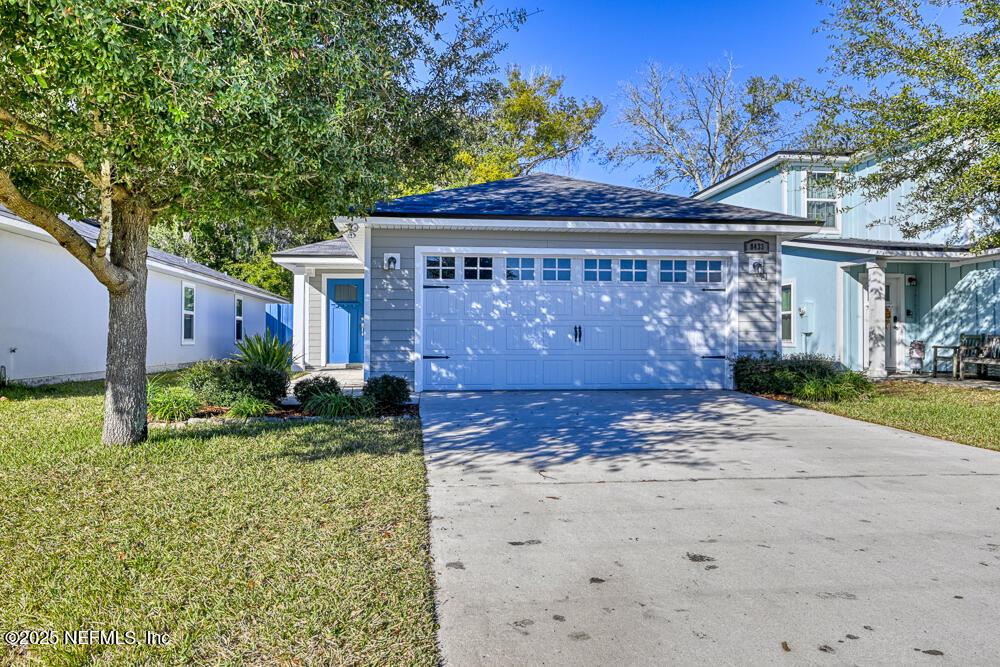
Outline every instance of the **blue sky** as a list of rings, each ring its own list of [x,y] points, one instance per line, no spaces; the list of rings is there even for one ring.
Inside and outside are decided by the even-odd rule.
[[[613,144],[623,131],[614,125],[619,112],[618,89],[622,81],[637,80],[644,64],[653,59],[666,67],[693,70],[723,59],[727,52],[740,67],[740,74],[777,75],[786,78],[802,77],[817,83],[823,78],[816,72],[825,63],[827,38],[813,32],[828,10],[808,0],[665,2],[640,1],[615,3],[574,0],[531,0],[498,5],[524,8],[533,13],[521,30],[508,34],[508,47],[499,60],[503,65],[518,64],[526,71],[543,69],[566,78],[564,92],[570,95],[599,97],[609,108],[598,130],[598,139]],[[587,154],[571,167],[549,166],[545,169],[589,179],[634,186],[636,177],[644,171],[642,166],[626,169],[606,167]],[[675,186],[674,192],[686,194],[684,186]]]

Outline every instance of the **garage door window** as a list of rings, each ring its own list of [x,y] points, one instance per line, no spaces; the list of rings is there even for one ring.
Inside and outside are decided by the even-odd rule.
[[[619,278],[621,282],[646,282],[648,274],[648,264],[647,260],[624,259],[620,260],[619,273]]]
[[[467,280],[492,280],[493,276],[493,258],[480,256],[466,256],[463,263],[464,269],[464,278]]]
[[[506,260],[506,268],[505,275],[507,280],[515,281],[520,280],[535,280],[535,259],[530,257],[508,257]]]
[[[456,258],[453,256],[427,256],[425,264],[426,268],[426,278],[434,280],[444,279],[445,280],[453,280],[456,276]]]
[[[542,262],[543,274],[543,280],[550,281],[569,281],[571,278],[571,259],[567,258],[543,258]]]
[[[687,282],[687,260],[660,260],[660,283],[682,283]]]
[[[604,281],[612,281],[612,259],[584,259],[584,280],[589,282]]]
[[[722,264],[721,260],[695,260],[695,283],[717,283],[722,281]]]

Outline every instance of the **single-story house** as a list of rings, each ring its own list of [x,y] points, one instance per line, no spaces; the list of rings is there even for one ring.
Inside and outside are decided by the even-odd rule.
[[[931,368],[933,346],[958,345],[961,333],[1000,333],[1000,250],[975,253],[966,245],[951,245],[936,237],[905,239],[897,226],[887,223],[915,185],[907,183],[879,200],[865,200],[859,193],[841,194],[835,182],[847,168],[861,176],[879,167],[875,158],[854,165],[849,155],[783,150],[768,156],[694,195],[702,201],[751,207],[810,218],[823,223],[817,234],[783,241],[781,265],[781,343],[785,353],[810,353],[833,357],[849,367],[877,377]],[[923,342],[924,357],[910,357],[910,348],[914,340]]]
[[[33,384],[104,378],[107,337],[108,298],[106,288],[46,232],[0,207],[0,334],[0,364],[7,378]],[[285,301],[281,297],[195,262],[150,247],[147,256],[148,275],[147,308],[148,334],[147,368],[150,372],[174,369],[203,359],[228,357],[234,353],[236,342],[250,335],[265,332],[265,304]],[[99,228],[85,222],[67,221],[93,245]]]
[[[277,252],[273,260],[294,272],[294,348],[306,369],[348,364],[362,364],[367,376],[393,374],[406,378],[416,390],[691,388],[731,388],[731,361],[737,354],[780,351],[780,243],[816,232],[819,223],[794,216],[546,174],[538,174],[402,198],[376,205],[368,217],[337,219],[342,238]]]

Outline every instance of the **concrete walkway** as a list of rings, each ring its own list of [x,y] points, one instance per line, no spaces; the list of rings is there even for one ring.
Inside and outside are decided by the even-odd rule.
[[[423,394],[421,404],[429,482],[433,563],[443,656],[450,665],[520,665],[857,663],[996,664],[1000,647],[1000,454],[732,393],[718,392],[502,392],[475,394]]]

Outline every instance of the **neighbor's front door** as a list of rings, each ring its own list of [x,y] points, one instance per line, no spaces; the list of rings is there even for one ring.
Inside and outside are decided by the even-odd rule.
[[[363,280],[345,279],[328,279],[327,292],[329,303],[327,337],[327,363],[359,363],[363,361],[363,333],[361,329],[363,314]]]

